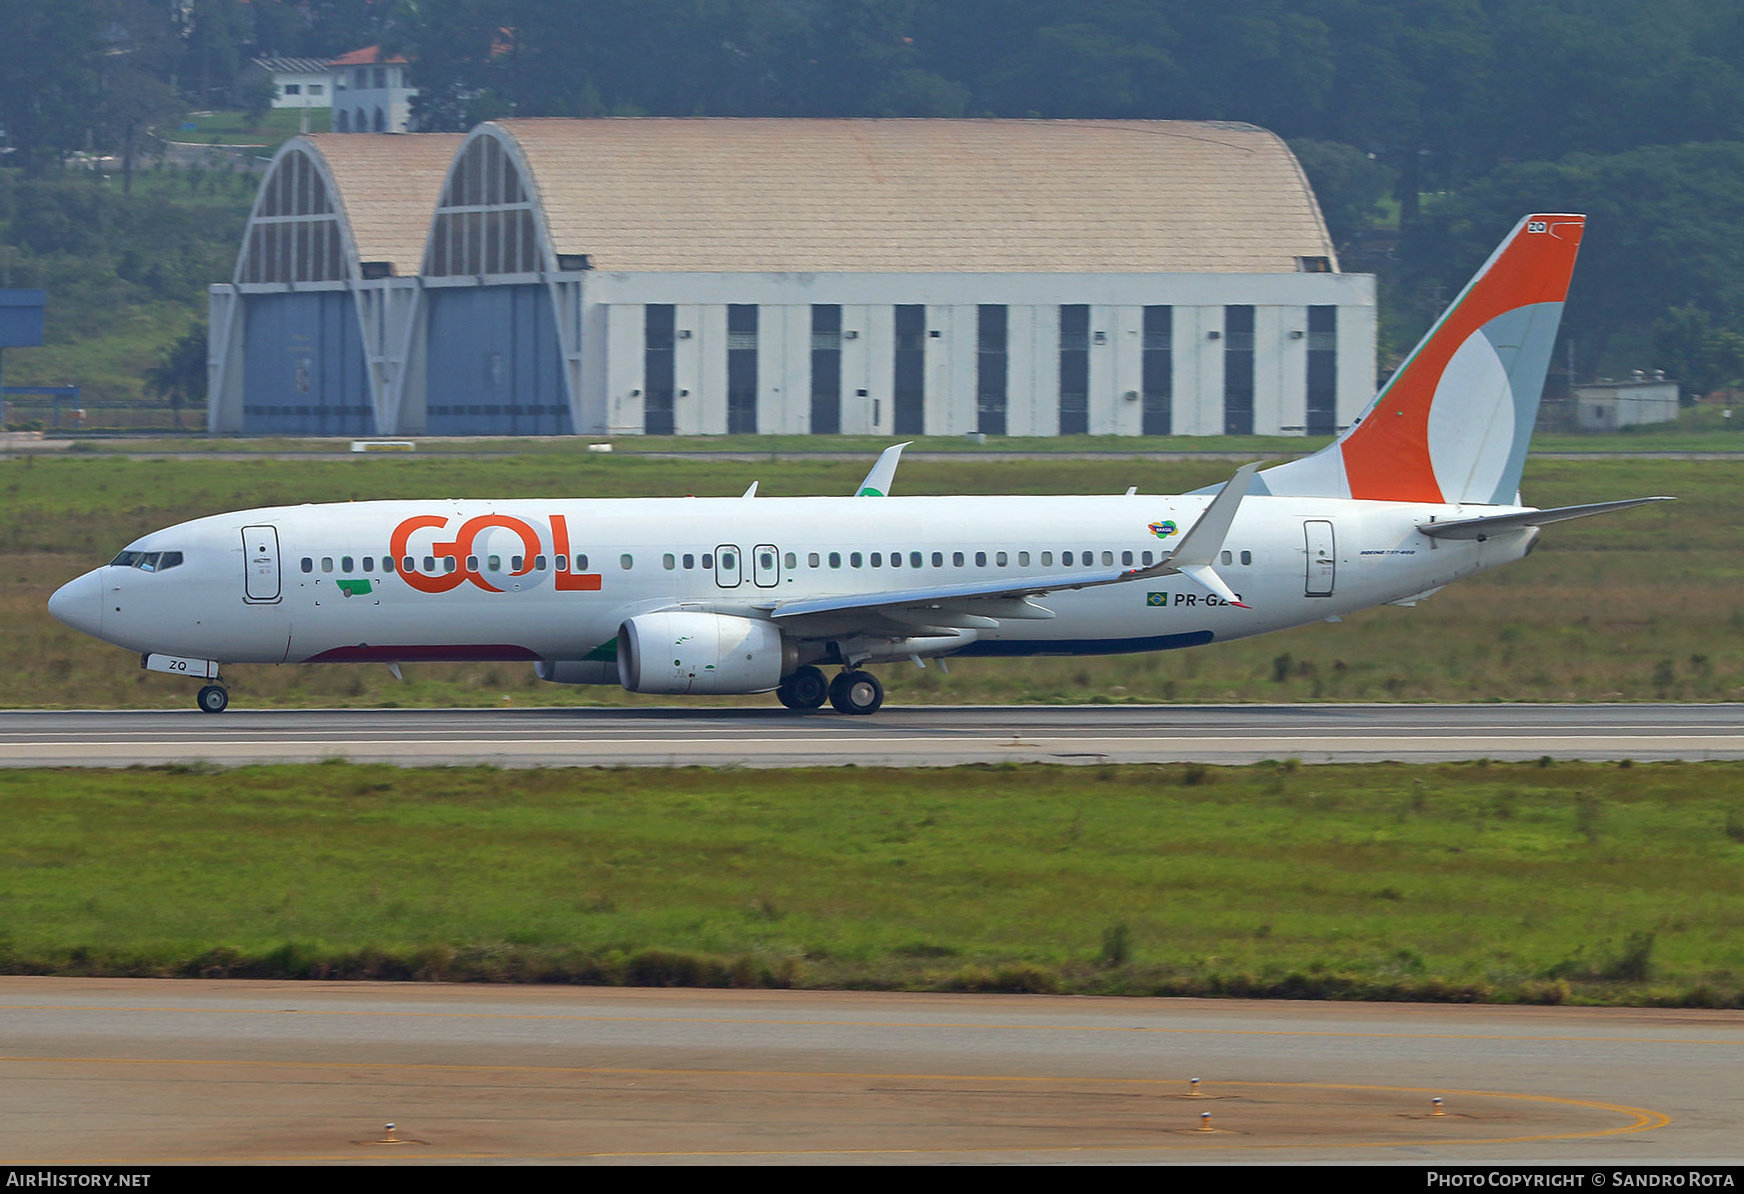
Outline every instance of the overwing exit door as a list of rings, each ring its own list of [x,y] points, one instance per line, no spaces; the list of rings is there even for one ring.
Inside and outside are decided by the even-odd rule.
[[[245,601],[252,603],[272,603],[280,600],[281,590],[279,545],[276,526],[251,526],[242,529],[245,566]]]
[[[766,544],[755,547],[753,551],[753,575],[755,584],[760,587],[772,587],[779,584],[780,576],[780,563],[778,550],[775,546]]]

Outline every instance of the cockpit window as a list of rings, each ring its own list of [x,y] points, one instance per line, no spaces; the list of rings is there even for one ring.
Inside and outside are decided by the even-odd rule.
[[[152,552],[122,551],[111,562],[111,566],[136,568],[148,572],[159,572],[181,565],[184,561],[183,553],[178,551]]]

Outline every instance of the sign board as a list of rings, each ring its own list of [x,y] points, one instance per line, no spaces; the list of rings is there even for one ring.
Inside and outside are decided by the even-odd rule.
[[[42,346],[44,329],[45,290],[10,289],[0,291],[0,348]]]

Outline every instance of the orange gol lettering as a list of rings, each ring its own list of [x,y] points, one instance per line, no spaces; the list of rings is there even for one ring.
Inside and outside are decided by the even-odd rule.
[[[474,555],[475,540],[482,531],[493,527],[512,531],[520,538],[523,548],[523,566],[510,575],[523,577],[533,571],[541,544],[538,532],[524,520],[507,515],[484,515],[468,519],[461,525],[452,541],[433,543],[431,551],[436,558],[454,558],[457,563],[456,571],[433,574],[415,571],[399,573],[412,588],[425,593],[437,594],[449,592],[466,582],[492,593],[502,592],[475,569],[465,567],[465,561]],[[395,528],[390,541],[391,551],[397,560],[413,554],[409,549],[411,536],[418,530],[429,528],[446,528],[449,520],[441,516],[423,515],[406,519]],[[599,591],[602,579],[601,575],[558,571],[555,575],[555,587],[561,591]],[[556,554],[569,556],[567,523],[564,516],[555,515],[551,518]]]

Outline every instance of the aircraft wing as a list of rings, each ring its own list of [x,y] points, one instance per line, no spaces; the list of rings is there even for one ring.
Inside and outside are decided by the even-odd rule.
[[[1438,538],[1482,540],[1494,534],[1616,511],[1646,504],[1677,499],[1666,496],[1655,496],[1499,515],[1420,525],[1417,530],[1429,537]]]
[[[1154,579],[1173,574],[1185,575],[1233,605],[1247,608],[1214,571],[1212,566],[1258,463],[1243,466],[1204,511],[1175,549],[1155,565],[996,578],[981,582],[917,586],[905,589],[801,599],[755,606],[777,621],[857,612],[877,614],[902,624],[956,625],[992,628],[1001,619],[1049,619],[1055,614],[1028,599],[1050,593]]]

